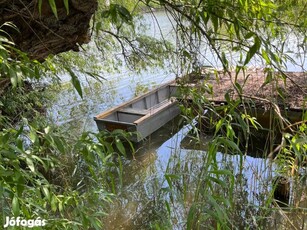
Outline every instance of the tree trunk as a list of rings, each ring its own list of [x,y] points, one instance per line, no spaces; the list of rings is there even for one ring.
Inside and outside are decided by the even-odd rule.
[[[97,8],[97,0],[69,0],[69,10],[65,9],[64,0],[55,0],[57,12],[57,19],[54,14],[48,0],[42,0],[41,12],[39,12],[38,0],[0,0],[0,26],[6,22],[12,22],[18,27],[19,31],[15,31],[8,27],[2,27],[1,29],[6,30],[11,36],[17,47],[21,50],[29,54],[31,58],[42,61],[50,54],[56,54],[70,50],[78,50],[78,45],[88,43],[90,39],[89,31],[91,18]]]

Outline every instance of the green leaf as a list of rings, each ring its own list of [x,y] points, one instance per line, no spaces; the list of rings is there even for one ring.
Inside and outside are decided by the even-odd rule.
[[[12,209],[14,216],[19,216],[20,212],[20,208],[18,198],[17,196],[14,196],[12,202]]]
[[[187,59],[191,59],[191,56],[189,52],[185,49],[183,51],[183,56],[189,58]]]
[[[49,4],[51,8],[53,13],[58,20],[57,9],[56,5],[55,0],[48,0],[49,2]]]
[[[248,64],[251,59],[257,52],[260,49],[261,45],[261,40],[256,36],[254,39],[254,45],[251,47],[250,48],[246,56],[246,58],[244,64],[244,65]]]
[[[35,172],[35,167],[32,159],[28,157],[26,158],[26,162],[28,166],[32,172]]]
[[[54,135],[53,139],[55,143],[58,150],[63,154],[65,153],[65,148],[63,142],[59,137],[55,136]]]
[[[165,174],[165,177],[178,180],[179,178],[180,180],[180,176],[175,174]]]
[[[48,201],[50,201],[50,197],[51,198],[48,186],[44,185],[42,188],[42,190],[44,194]]]
[[[219,137],[218,136],[217,141],[222,144],[226,147],[229,147],[233,149],[234,150],[238,151],[239,153],[241,152],[237,144],[232,141],[221,137]]]
[[[64,0],[64,5],[67,12],[68,15],[69,13],[69,1],[68,0]]]
[[[200,15],[205,25],[207,25],[209,21],[210,18],[207,11],[205,10],[203,11],[202,11]]]
[[[0,169],[0,173],[1,177],[6,177],[14,175],[16,173],[13,171],[8,171],[8,169],[5,169],[1,167]]]
[[[73,85],[77,91],[80,97],[83,98],[83,95],[81,86],[80,82],[78,78],[72,78],[72,81]]]
[[[239,18],[235,18],[234,22],[233,26],[234,24],[234,28],[237,38],[240,39],[240,32],[242,31],[241,26],[241,24],[244,24],[240,22],[241,21],[237,19]]]
[[[54,194],[51,199],[51,208],[53,212],[56,212],[57,208],[57,198]]]
[[[51,128],[52,127],[48,126],[44,129],[45,134],[48,134],[50,132]]]
[[[186,229],[188,230],[193,229],[193,225],[196,217],[197,217],[197,210],[198,210],[195,204],[196,203],[193,203],[190,208],[188,213],[187,220],[187,225]]]
[[[31,130],[29,134],[29,137],[32,143],[37,143],[38,141],[39,140],[35,130]]]
[[[16,188],[18,195],[18,196],[22,196],[22,194],[25,188],[25,181],[24,177],[21,176],[18,178],[18,182]],[[16,178],[16,174],[15,172],[15,176]]]
[[[124,7],[120,5],[117,5],[117,9],[120,15],[121,15],[125,22],[131,22],[132,20],[132,16],[128,10]]]
[[[227,103],[228,103],[232,102],[230,100],[229,89],[225,94],[224,96]]]
[[[255,35],[255,33],[253,32],[248,32],[244,37],[246,40],[249,39]]]
[[[255,117],[250,117],[248,118],[252,125],[257,131],[258,129],[258,127],[262,127],[260,123],[258,123]]]
[[[169,217],[171,214],[171,209],[168,201],[166,199],[165,201],[165,205],[168,212]]]
[[[4,134],[4,135],[0,137],[0,141],[2,142],[0,142],[3,146],[4,145],[9,141],[10,137],[9,133],[8,133]]]
[[[71,81],[74,87],[77,91],[80,97],[83,98],[83,94],[81,84],[77,76],[71,69],[67,68],[64,68],[70,73],[71,79]]]
[[[119,150],[121,154],[125,155],[126,151],[125,153],[125,149],[122,142],[119,138],[116,138],[115,141],[116,146],[118,150]]]
[[[227,218],[227,214],[226,216],[225,213],[226,211],[221,208],[214,197],[210,195],[208,195],[208,203],[212,205],[214,209],[215,213],[215,215],[218,219],[222,220],[226,220],[224,219]]]
[[[39,157],[35,155],[30,156],[32,157],[32,159],[38,162],[43,166],[46,171],[48,170],[48,165]]]
[[[13,160],[17,158],[16,153],[12,152],[13,151],[2,150],[1,153],[3,156],[3,157]]]
[[[16,140],[23,132],[24,128],[24,127],[22,124],[21,126],[14,136]]]
[[[97,32],[101,30],[102,26],[102,23],[101,22],[97,22],[96,25],[96,30]]]
[[[101,12],[101,17],[104,18],[108,18],[110,15],[110,10],[105,10]],[[100,28],[99,27],[99,29],[100,29]]]
[[[226,56],[225,52],[222,52],[221,57],[222,60],[221,60],[223,64],[226,68],[227,69],[229,64]]]
[[[211,19],[214,29],[214,32],[217,32],[218,30],[218,24],[219,23],[218,19],[219,21],[218,17],[217,17],[213,15],[212,14]]]
[[[268,83],[272,82],[273,78],[273,75],[271,71],[269,71],[268,70],[267,75],[265,79],[264,85],[268,84]]]
[[[170,174],[165,174],[164,176],[168,184],[170,190],[172,191],[173,186],[172,185],[172,179],[179,179],[179,176],[178,175]]]
[[[268,65],[269,63],[270,65],[270,60],[267,53],[263,48],[262,50],[262,56]]]
[[[41,15],[42,4],[42,0],[38,0],[38,6],[39,14]]]
[[[218,121],[216,125],[215,134],[217,134],[217,133],[221,128],[223,124],[223,120],[222,119]]]
[[[236,89],[237,89],[240,94],[243,94],[243,90],[241,86],[238,82],[235,82]]]
[[[88,74],[90,76],[96,80],[100,82],[103,82],[100,80],[105,80],[107,79],[102,76],[98,74],[91,72],[85,71],[84,73]]]
[[[18,80],[17,75],[15,70],[11,67],[12,68],[9,68],[10,79],[13,87],[17,87],[18,83]]]
[[[209,176],[208,175],[208,179],[209,179],[219,185],[223,187],[223,188],[227,188],[228,186],[224,181],[218,178],[213,177]]]
[[[63,210],[63,203],[64,202],[60,201],[58,203],[58,208],[61,213]]]

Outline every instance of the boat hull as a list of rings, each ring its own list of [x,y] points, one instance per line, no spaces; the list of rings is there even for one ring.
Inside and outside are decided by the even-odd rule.
[[[94,117],[94,119],[100,131],[105,130],[112,131],[118,129],[133,133],[130,140],[134,142],[139,142],[160,128],[168,122],[180,114],[180,110],[177,99],[175,97],[177,93],[177,87],[173,82],[164,85],[145,94],[114,108],[107,111]]]

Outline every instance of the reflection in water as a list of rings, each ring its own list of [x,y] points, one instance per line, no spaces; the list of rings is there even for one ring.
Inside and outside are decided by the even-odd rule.
[[[194,201],[195,183],[203,166],[203,162],[206,157],[206,151],[189,149],[183,149],[181,144],[191,128],[190,124],[177,129],[180,118],[179,118],[152,134],[150,141],[143,145],[139,152],[135,157],[135,160],[130,160],[125,164],[123,175],[124,179],[123,186],[120,190],[118,198],[110,208],[110,214],[104,219],[105,229],[148,229],[154,222],[162,223],[172,229],[183,229],[191,205]],[[234,205],[238,206],[238,212],[233,214],[234,222],[239,223],[246,227],[248,223],[253,221],[253,216],[259,214],[259,207],[266,207],[267,201],[271,195],[273,178],[277,175],[274,171],[278,168],[267,159],[236,155],[230,155],[221,153],[217,153],[216,159],[219,169],[226,169],[232,171],[236,181],[233,200]],[[177,175],[179,179],[178,184],[174,184],[173,190],[178,191],[172,203],[171,225],[167,220],[168,213],[164,202],[170,202],[169,185],[165,176],[166,174]],[[302,223],[302,218],[304,218],[304,212],[298,212],[295,221],[297,224]],[[267,226],[273,226],[278,227],[281,223],[268,221]],[[241,172],[240,164],[243,160],[243,168]],[[295,196],[307,191],[301,190]],[[298,205],[304,205],[306,198]],[[303,199],[300,195],[297,200]],[[302,186],[296,186],[294,188],[301,188]],[[181,192],[185,197],[180,197]]]
[[[160,222],[166,216],[164,205],[161,201],[162,197],[161,190],[164,182],[163,175],[165,169],[172,150],[176,146],[174,140],[183,133],[185,128],[181,129],[179,124],[181,119],[179,116],[164,126],[163,128],[153,133],[150,137],[137,147],[138,151],[134,160],[129,160],[124,167],[123,178],[124,178],[123,185],[120,191],[117,199],[111,207],[109,214],[104,221],[105,229],[147,229],[143,228],[156,220]]]

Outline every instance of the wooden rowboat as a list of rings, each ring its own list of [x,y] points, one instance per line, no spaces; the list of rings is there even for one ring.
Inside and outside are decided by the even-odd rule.
[[[112,131],[116,129],[121,129],[130,132],[135,132],[135,135],[132,136],[131,141],[135,142],[139,142],[174,118],[179,115],[180,111],[176,97],[177,87],[174,81],[172,81],[137,97],[116,107],[106,111],[94,117],[99,130],[105,130]]]

